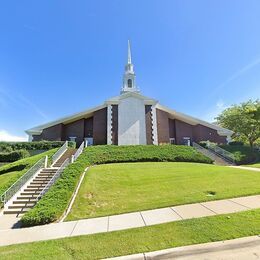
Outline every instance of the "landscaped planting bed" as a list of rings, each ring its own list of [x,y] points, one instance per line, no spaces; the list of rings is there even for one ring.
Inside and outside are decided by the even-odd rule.
[[[162,146],[143,146],[95,146],[86,148],[84,152],[80,156],[76,162],[68,166],[64,171],[62,175],[33,209],[26,213],[22,218],[22,222],[23,226],[31,226],[49,223],[57,220],[61,217],[69,202],[80,177],[80,176],[88,165],[122,162],[137,162],[154,161],[158,162],[169,161],[198,162],[203,163],[212,163],[212,160],[201,154],[191,147],[185,146],[166,145]]]

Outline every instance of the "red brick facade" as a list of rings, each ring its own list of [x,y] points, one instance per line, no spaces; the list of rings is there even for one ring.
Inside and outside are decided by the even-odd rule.
[[[100,145],[107,144],[107,107],[94,112],[92,117],[87,118],[83,118],[67,124],[58,124],[42,130],[42,134],[33,136],[33,141],[47,140],[54,141],[63,141],[68,140],[72,137],[76,137],[77,144],[79,144],[87,137],[92,137],[94,145]],[[170,115],[166,112],[162,110],[156,109],[157,121],[158,144],[169,143],[171,137],[176,144],[184,144],[185,138],[189,138],[191,142],[197,142],[209,140],[210,141],[220,143],[226,143],[226,137],[218,134],[216,130],[199,124],[197,125],[192,125],[177,119],[170,118]],[[145,105],[145,118],[146,136],[147,144],[153,144],[152,127],[152,122],[151,105]],[[112,144],[118,145],[118,105],[112,105]]]
[[[171,138],[175,138],[175,143],[179,145],[184,144],[184,138],[190,138],[190,141],[193,142],[207,141],[207,140],[218,143],[226,143],[226,136],[220,136],[215,129],[212,129],[205,126],[199,124],[197,125],[191,125],[185,122],[175,119],[170,119],[167,112],[157,109],[157,123],[158,139],[158,143],[169,143]]]

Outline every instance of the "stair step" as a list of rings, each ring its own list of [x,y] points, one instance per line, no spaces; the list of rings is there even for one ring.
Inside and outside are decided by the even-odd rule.
[[[27,204],[28,203],[29,204],[34,203],[32,204],[36,204],[37,200],[36,199],[33,199],[29,200],[17,200],[13,201],[13,204]]]
[[[40,173],[36,176],[53,176],[55,174],[53,173]]]
[[[22,210],[16,209],[5,210],[3,213],[4,214],[21,214],[25,213],[31,209],[29,208],[23,208]]]
[[[23,196],[19,196],[18,195],[17,200],[28,200],[26,199],[30,200],[33,199],[31,200],[36,200],[36,199],[38,196],[38,194],[34,194],[36,195]]]
[[[34,180],[29,184],[31,185],[32,184],[36,184],[49,182],[49,180]]]
[[[22,192],[19,194],[23,196],[24,194],[25,196],[30,195],[36,195],[40,194],[41,191],[33,191],[31,192]]]
[[[29,208],[33,208],[35,205],[35,203],[25,203],[23,204],[17,204],[9,206],[8,209],[16,209]]]
[[[48,181],[52,178],[48,177],[43,177],[45,178],[41,177],[37,177],[32,181]]]
[[[38,187],[28,188],[28,185],[27,188],[26,188],[22,191],[27,192],[40,191],[44,188],[44,186]]]
[[[28,188],[30,189],[31,188],[39,188],[40,189],[45,187],[45,184],[31,184],[26,187]]]

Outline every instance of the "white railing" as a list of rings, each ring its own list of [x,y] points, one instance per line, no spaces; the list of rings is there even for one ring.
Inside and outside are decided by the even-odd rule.
[[[77,150],[75,154],[73,155],[72,156],[72,162],[76,161],[79,156],[83,151],[85,146],[85,142],[82,142],[82,143],[78,149]]]
[[[36,200],[40,200],[41,198],[49,189],[55,182],[60,176],[64,170],[70,162],[69,163],[69,158],[67,158],[63,163],[61,166],[53,176],[44,188],[40,193],[37,198]]]
[[[225,150],[214,144],[210,143],[207,144],[208,149],[223,157],[225,159],[232,162],[233,163],[235,163],[235,158],[233,154]]]
[[[68,141],[64,141],[66,142],[61,146],[63,147],[60,147],[58,151],[52,156],[52,165],[58,160],[67,149],[68,147]]]
[[[1,200],[4,204],[5,203],[11,199],[24,185],[29,179],[33,176],[42,168],[46,167],[47,165],[48,158],[47,156],[41,159],[34,165],[22,176],[7,190],[1,195]]]

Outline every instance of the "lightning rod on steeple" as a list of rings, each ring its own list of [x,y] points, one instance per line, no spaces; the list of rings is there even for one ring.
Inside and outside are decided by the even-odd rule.
[[[133,63],[131,62],[132,58],[131,57],[131,49],[130,40],[128,40],[128,64],[129,64]]]

